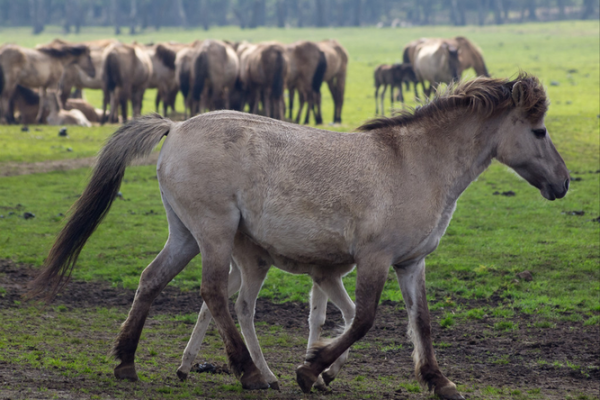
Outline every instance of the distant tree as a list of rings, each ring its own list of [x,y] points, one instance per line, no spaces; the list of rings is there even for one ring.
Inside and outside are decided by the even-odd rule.
[[[46,15],[45,0],[29,0],[30,7],[31,19],[33,27],[33,33],[37,34],[41,33],[44,29],[44,22]]]
[[[466,24],[465,9],[465,0],[451,0],[451,18],[454,25],[459,26],[463,26]]]
[[[521,21],[525,20],[524,19],[525,12],[527,11],[529,21],[536,21],[538,20],[536,12],[536,0],[525,0],[523,4],[523,7],[521,13]]]
[[[493,11],[495,24],[499,25],[504,23],[505,19],[502,14],[503,9],[503,5],[502,0],[491,0],[491,6]]]
[[[362,13],[361,4],[361,0],[351,0],[352,2],[353,12],[352,17],[352,21],[351,25],[354,26],[360,26],[361,24],[361,11]]]
[[[129,18],[130,34],[131,35],[133,35],[137,32],[135,32],[138,20],[137,1],[135,0],[131,0],[131,6]]]
[[[285,27],[286,23],[287,13],[287,2],[284,0],[277,0],[276,6],[277,8],[276,12],[277,16],[277,26],[281,28]]]
[[[581,19],[587,19],[594,18],[595,16],[595,9],[598,2],[597,0],[584,0],[583,8],[583,12],[581,16]]]

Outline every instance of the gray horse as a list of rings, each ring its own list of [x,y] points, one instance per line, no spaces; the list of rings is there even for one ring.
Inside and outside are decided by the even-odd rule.
[[[270,262],[320,266],[326,273],[344,265],[356,264],[356,313],[349,327],[333,342],[314,343],[304,363],[296,369],[297,382],[304,392],[309,392],[320,375],[371,329],[390,265],[394,267],[409,316],[409,333],[414,345],[413,356],[417,378],[443,399],[463,399],[452,382],[441,373],[432,346],[430,317],[425,295],[425,257],[435,250],[450,221],[460,195],[494,158],[512,168],[551,201],[566,196],[570,174],[543,125],[548,99],[538,79],[522,74],[515,80],[480,78],[458,85],[412,113],[369,121],[355,133],[329,132],[231,111],[212,112],[178,124],[153,114],[121,126],[102,150],[93,176],[53,246],[42,271],[33,283],[31,295],[47,292],[52,297],[65,283],[87,239],[105,216],[117,194],[127,165],[135,158],[149,153],[167,135],[158,160],[157,173],[169,225],[169,237],[162,251],[142,273],[133,305],[116,341],[113,354],[121,361],[114,371],[116,378],[136,380],[135,353],[151,304],[166,285],[200,252],[203,263],[201,293],[222,337],[231,368],[246,389],[269,388],[269,383],[256,365],[232,319],[227,303],[231,253],[266,254],[253,262],[266,265]],[[241,239],[247,248],[236,247]],[[240,312],[251,313],[250,306]]]

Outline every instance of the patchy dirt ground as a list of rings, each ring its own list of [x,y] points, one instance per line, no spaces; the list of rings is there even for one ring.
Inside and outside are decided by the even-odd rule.
[[[0,177],[24,175],[36,173],[44,173],[54,171],[64,171],[87,167],[92,167],[96,161],[96,157],[90,157],[86,158],[45,161],[30,163],[5,162],[0,164]],[[146,158],[135,160],[131,165],[147,165],[156,164],[159,152],[154,152]]]
[[[493,324],[499,320],[485,317],[479,320],[460,321],[450,329],[442,329],[439,324],[440,312],[433,312],[434,343],[442,371],[452,380],[468,389],[464,396],[469,399],[488,398],[597,399],[600,391],[600,357],[599,332],[597,326],[584,327],[581,322],[558,322],[555,328],[533,328],[534,316],[519,313],[511,320],[520,327],[512,331],[493,331]],[[405,334],[407,317],[402,304],[386,301],[380,305],[375,325],[364,339],[355,345],[339,379],[333,382],[331,395],[346,398],[367,398],[420,399],[429,398],[426,392],[418,393],[399,386],[403,382],[413,381],[411,346]],[[54,370],[33,369],[27,366],[0,362],[0,399],[35,398],[81,398],[84,392],[95,398],[140,398],[138,392],[123,389],[135,384],[114,384],[108,376],[104,385],[84,378],[68,378]],[[126,312],[133,298],[134,291],[115,288],[105,283],[89,283],[74,280],[52,305],[63,305],[69,309],[117,308]],[[301,303],[276,304],[259,298],[256,316],[259,336],[267,334],[270,326],[277,325],[290,336],[307,335],[308,306]],[[26,307],[21,298],[27,283],[35,275],[35,269],[29,266],[17,265],[7,260],[0,260],[0,312]],[[155,303],[151,316],[197,313],[202,303],[199,294],[168,287]],[[291,357],[297,365],[302,361],[303,349],[298,346],[264,353],[273,371],[284,368],[292,375]],[[225,392],[218,398],[303,398],[292,382],[285,382],[283,390],[251,393]],[[362,393],[355,384],[359,379],[366,389],[370,384],[377,385],[383,376],[398,381],[395,389],[384,393],[365,389]],[[340,313],[330,305],[325,334],[331,334],[342,321]],[[196,385],[211,386],[211,381],[192,374],[190,378]],[[505,395],[493,395],[488,386],[505,389]],[[174,374],[161,383],[177,384]],[[27,392],[27,388],[35,389],[45,387],[45,392]],[[158,320],[150,318],[148,323],[157,324]],[[313,394],[310,398],[320,398],[323,394]],[[499,300],[491,298],[487,305]],[[481,307],[483,303],[469,306]],[[172,365],[173,373],[178,365]],[[160,390],[154,394],[160,397]]]

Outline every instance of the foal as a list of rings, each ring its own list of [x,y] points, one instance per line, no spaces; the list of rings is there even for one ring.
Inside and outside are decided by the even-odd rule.
[[[384,107],[384,97],[389,84],[391,87],[391,108],[393,111],[394,103],[394,88],[399,87],[399,93],[398,98],[401,103],[404,103],[402,84],[405,82],[407,91],[411,82],[415,85],[418,83],[414,71],[409,63],[408,63],[390,65],[384,64],[377,67],[374,73],[376,110],[375,114],[379,114],[379,100],[378,95],[379,89],[383,84],[383,90],[381,94],[381,114],[385,116]]]
[[[135,158],[149,153],[168,133],[158,158],[157,175],[169,225],[169,237],[162,251],[142,274],[133,305],[115,343],[114,354],[121,362],[114,370],[116,378],[136,380],[135,353],[151,304],[166,285],[201,251],[203,260],[201,293],[223,339],[232,370],[246,389],[268,388],[267,378],[257,368],[227,308],[228,278],[232,253],[252,254],[238,247],[237,240],[242,237],[281,266],[286,263],[315,265],[331,276],[340,265],[356,264],[356,311],[350,327],[334,341],[313,346],[303,365],[296,369],[296,379],[303,392],[309,392],[320,375],[371,329],[390,265],[394,267],[409,315],[409,333],[414,345],[415,376],[443,399],[462,399],[454,384],[441,373],[432,347],[430,318],[425,295],[425,257],[435,250],[450,221],[458,198],[473,180],[484,171],[494,158],[514,169],[549,201],[566,196],[570,174],[543,125],[548,100],[538,79],[522,74],[515,80],[479,78],[456,86],[413,113],[370,121],[354,133],[328,132],[253,115],[226,111],[207,113],[179,124],[153,114],[121,126],[101,152],[93,175],[49,254],[44,269],[32,284],[32,295],[49,290],[50,297],[62,287],[84,245],[115,199],[127,165]]]

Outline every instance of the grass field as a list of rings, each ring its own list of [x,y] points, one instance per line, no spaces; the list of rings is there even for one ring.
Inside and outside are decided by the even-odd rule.
[[[523,70],[540,77],[546,85],[551,104],[546,123],[551,136],[575,179],[566,198],[555,202],[544,201],[537,190],[496,162],[462,195],[453,219],[438,249],[427,259],[429,307],[442,314],[433,329],[456,329],[483,315],[510,318],[516,314],[534,315],[543,329],[552,330],[556,323],[567,322],[597,329],[600,315],[600,249],[599,198],[600,141],[599,137],[600,83],[599,23],[594,21],[479,27],[436,27],[401,29],[271,29],[243,30],[227,28],[202,31],[163,30],[120,39],[144,42],[168,40],[188,41],[209,37],[256,41],[272,39],[288,42],[303,39],[337,38],[351,53],[342,125],[324,128],[349,131],[373,116],[374,108],[372,71],[378,64],[399,62],[404,44],[418,37],[467,36],[482,48],[489,71],[494,77],[511,77]],[[108,281],[119,287],[136,288],[141,271],[161,249],[167,236],[167,226],[159,195],[154,166],[129,167],[122,188],[123,199],[116,201],[109,215],[85,247],[74,275],[77,279]],[[0,258],[37,266],[41,264],[70,207],[87,182],[89,169],[0,178]],[[0,164],[10,162],[32,162],[92,156],[115,127],[69,128],[69,138],[57,138],[57,128],[41,127],[22,133],[19,127],[2,126],[0,130]],[[309,279],[271,270],[260,296],[277,302],[306,301],[310,285]],[[14,42],[27,46],[46,42],[59,35],[59,29],[48,28],[43,35],[34,37],[25,29],[0,30],[0,42]],[[198,290],[202,260],[198,257],[171,284],[183,290]],[[97,28],[66,38],[74,41],[110,37],[110,31]],[[383,296],[385,300],[401,301],[401,296],[395,278],[388,280]],[[324,86],[324,121],[331,122],[333,105]],[[150,90],[145,97],[144,111],[152,111],[154,95]],[[534,278],[530,283],[516,278],[516,273],[530,270]],[[100,92],[85,92],[89,101],[100,106]],[[355,289],[352,274],[344,281],[350,293]],[[489,390],[482,398],[506,398]],[[493,194],[510,190],[517,194],[512,197]],[[34,219],[22,219],[23,212],[35,213]],[[69,369],[72,374],[86,357],[82,359]],[[413,96],[408,94],[408,105],[415,106]],[[501,302],[485,303],[489,298],[499,298]],[[0,338],[6,346],[8,340],[3,334]],[[31,361],[20,359],[18,363],[27,364]]]

